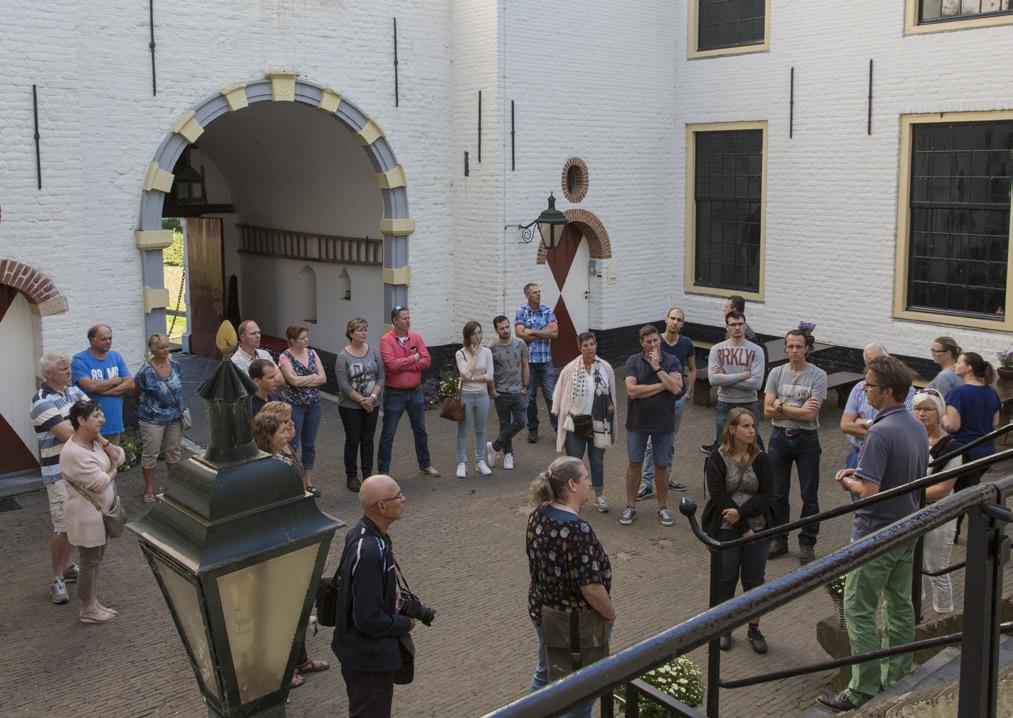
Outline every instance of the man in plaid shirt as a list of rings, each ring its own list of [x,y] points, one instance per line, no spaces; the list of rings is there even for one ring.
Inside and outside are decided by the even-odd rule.
[[[515,318],[515,333],[518,338],[529,344],[529,376],[527,417],[528,417],[528,443],[537,443],[539,422],[536,398],[540,386],[553,430],[557,430],[557,418],[551,414],[552,396],[556,381],[556,375],[552,361],[550,341],[558,336],[558,324],[552,309],[540,303],[541,295],[539,285],[531,282],[523,287],[527,303],[517,310]]]

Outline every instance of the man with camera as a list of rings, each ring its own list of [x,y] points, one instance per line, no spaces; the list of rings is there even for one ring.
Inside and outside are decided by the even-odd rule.
[[[409,684],[413,678],[414,646],[410,634],[418,620],[429,626],[435,616],[435,611],[423,605],[408,589],[393,554],[391,541],[387,531],[392,523],[401,518],[406,499],[396,481],[388,475],[373,475],[362,483],[359,493],[363,516],[347,533],[339,571],[337,608],[332,648],[341,665],[348,698],[350,718],[390,718],[394,683]]]

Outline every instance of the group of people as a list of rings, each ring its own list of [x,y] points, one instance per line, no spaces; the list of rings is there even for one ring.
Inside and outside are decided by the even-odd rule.
[[[155,334],[148,338],[148,358],[133,376],[121,355],[112,348],[112,328],[99,323],[87,330],[88,348],[71,357],[59,352],[46,352],[38,362],[44,382],[31,398],[30,411],[39,445],[41,473],[48,496],[53,532],[50,542],[52,569],[49,591],[53,604],[69,603],[68,584],[77,583],[81,622],[101,624],[117,616],[116,611],[103,607],[95,596],[98,573],[106,541],[101,512],[109,509],[116,494],[113,480],[126,455],[119,445],[124,429],[124,398],[131,394],[137,403],[137,419],[142,445],[141,464],[145,485],[143,501],[154,502],[154,481],[158,455],[163,451],[169,469],[180,461],[184,413],[181,369],[169,356],[169,342],[163,334]],[[79,563],[73,561],[73,547],[79,548]]]

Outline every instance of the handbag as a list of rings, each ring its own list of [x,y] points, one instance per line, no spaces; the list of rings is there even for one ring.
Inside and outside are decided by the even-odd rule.
[[[67,484],[71,486],[82,496],[92,504],[101,515],[107,538],[117,538],[122,534],[128,519],[125,509],[118,495],[114,493],[113,500],[108,510],[103,511],[98,503],[88,493],[81,490],[68,480]]]
[[[573,424],[573,434],[576,439],[594,439],[593,419],[591,415],[571,415],[571,419]]]
[[[443,400],[440,412],[440,417],[459,423],[464,421],[465,417],[465,408],[463,403],[460,398],[462,381],[459,377],[454,393]]]
[[[565,611],[542,605],[541,612],[541,625],[544,641],[549,682],[554,681],[609,655],[609,634],[607,622],[595,609],[573,610]]]
[[[184,408],[181,415],[181,425],[183,430],[189,430],[192,426],[192,418],[191,413],[189,408]]]
[[[334,627],[336,623],[336,616],[338,605],[338,596],[341,570],[348,550],[347,543],[339,559],[338,567],[332,578],[328,579],[321,578],[318,583],[315,598],[317,621],[320,625],[327,627]]]

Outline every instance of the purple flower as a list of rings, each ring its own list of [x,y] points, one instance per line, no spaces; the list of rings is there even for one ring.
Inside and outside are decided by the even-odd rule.
[[[800,321],[798,328],[800,330],[807,333],[811,333],[816,328],[816,324],[812,322],[804,321]]]

